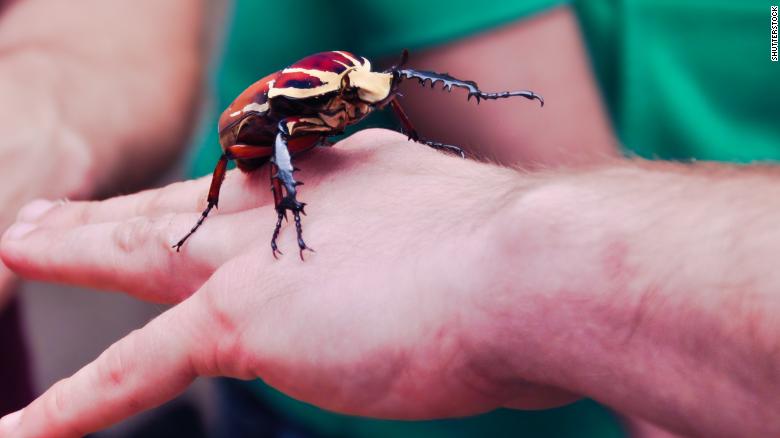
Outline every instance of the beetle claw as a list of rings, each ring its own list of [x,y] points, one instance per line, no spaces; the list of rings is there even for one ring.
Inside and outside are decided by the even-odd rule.
[[[303,254],[304,254],[304,251],[309,251],[313,253],[315,253],[317,252],[313,249],[305,245],[305,243],[304,242],[304,246],[299,249],[299,255],[302,261],[305,261]]]
[[[305,242],[302,237],[302,235],[299,235],[297,241],[298,239],[298,244],[300,252],[301,251],[309,251],[313,253],[317,252],[316,251],[308,246]]]

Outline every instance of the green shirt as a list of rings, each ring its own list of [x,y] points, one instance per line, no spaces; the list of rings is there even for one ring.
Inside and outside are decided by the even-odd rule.
[[[629,151],[648,158],[745,162],[760,160],[776,160],[780,158],[780,63],[770,61],[769,13],[771,1],[709,0],[583,0],[574,3],[588,44],[594,68],[620,140]]]
[[[769,3],[726,0],[580,0],[573,4],[583,30],[597,78],[619,138],[629,152],[650,158],[737,161],[780,159],[780,63],[769,62]],[[336,2],[305,0],[278,2],[236,0],[221,64],[215,76],[215,104],[193,159],[194,176],[210,174],[220,153],[216,133],[216,117],[237,95],[253,81],[310,53],[327,50],[347,50],[368,57],[396,56],[405,46],[411,50],[443,43],[520,19],[558,5],[566,0],[495,0],[480,8],[467,1],[426,0],[403,6],[403,0],[346,1],[335,7]],[[414,422],[383,421],[332,414],[291,399],[257,381],[252,389],[283,414],[324,435],[354,437],[441,437],[492,436],[618,437],[626,435],[611,412],[589,400],[553,410],[525,412],[504,409],[467,419]]]

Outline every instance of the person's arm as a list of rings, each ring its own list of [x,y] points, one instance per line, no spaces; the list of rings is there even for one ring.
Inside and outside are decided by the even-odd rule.
[[[175,0],[162,2],[151,0],[27,0],[8,3],[0,12],[0,166],[2,172],[0,230],[10,224],[19,207],[35,197],[84,197],[136,188],[171,163],[174,156],[186,142],[188,125],[195,111],[195,102],[204,53],[202,49],[202,1]],[[0,271],[1,283],[7,283],[9,276]],[[0,285],[0,297],[9,289]]]
[[[586,394],[620,410],[633,413],[686,434],[706,436],[774,436],[780,433],[780,356],[777,349],[780,342],[780,275],[773,262],[780,247],[780,210],[775,201],[780,195],[780,173],[773,167],[703,164],[691,165],[631,161],[571,174],[555,174],[516,202],[505,227],[513,232],[501,249],[514,262],[501,279],[510,311],[502,330],[514,335],[506,355],[515,355],[514,369],[528,369],[528,351],[535,351],[547,363],[557,363],[536,378],[577,393]],[[535,305],[528,306],[528,297],[516,294],[518,290],[534,291]]]
[[[402,104],[424,137],[459,145],[480,157],[504,164],[535,168],[589,164],[613,158],[619,154],[617,143],[594,79],[577,21],[570,7],[560,7],[503,27],[410,55],[410,64],[416,68],[448,72],[460,78],[474,80],[486,91],[529,89],[542,95],[546,102],[542,109],[537,102],[519,98],[485,102],[477,106],[474,100],[466,101],[464,91],[456,89],[451,93],[423,89],[414,81],[404,84]]]
[[[773,265],[780,243],[779,174],[771,167],[615,161],[587,169],[526,174],[438,154],[380,130],[357,134],[332,148],[301,156],[307,239],[318,252],[300,262],[291,228],[284,227],[279,246],[288,254],[274,261],[268,244],[274,216],[264,174],[228,173],[219,209],[178,254],[169,247],[198,218],[209,182],[207,178],[101,202],[56,204],[39,201],[24,208],[0,246],[3,261],[26,277],[127,291],[141,299],[181,303],[115,345],[75,375],[56,384],[24,411],[0,420],[0,436],[14,430],[29,436],[75,436],[97,429],[173,397],[197,375],[257,377],[298,398],[339,412],[393,418],[425,418],[472,414],[500,406],[541,407],[562,403],[582,394],[681,432],[706,436],[774,436],[780,432],[780,383],[777,352],[780,275]]]

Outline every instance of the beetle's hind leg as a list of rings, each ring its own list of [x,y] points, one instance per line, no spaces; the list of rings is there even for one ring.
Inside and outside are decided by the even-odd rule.
[[[271,159],[271,171],[272,187],[277,215],[277,223],[272,236],[271,246],[274,256],[281,253],[278,249],[276,241],[280,230],[282,219],[286,217],[286,211],[291,211],[294,219],[301,260],[305,250],[315,252],[312,248],[308,247],[303,239],[302,226],[300,215],[305,213],[304,209],[305,205],[297,200],[297,186],[303,184],[295,180],[293,174],[296,169],[292,165],[292,161],[287,144],[288,134],[283,123],[280,123],[274,147],[274,153]],[[284,187],[284,197],[282,193],[282,187]]]
[[[247,160],[262,158],[267,158],[269,154],[269,148],[240,144],[227,146],[225,152],[220,158],[213,173],[212,179],[207,200],[208,204],[198,220],[191,230],[173,246],[178,253],[188,238],[192,236],[204,222],[212,209],[218,206],[220,190],[225,177],[228,161],[232,159]]]
[[[454,153],[459,155],[463,158],[465,158],[465,153],[461,147],[428,140],[421,138],[414,127],[403,109],[394,97],[390,102],[390,106],[401,123],[404,134],[406,134],[410,140],[421,143],[438,150],[442,150]]]
[[[203,223],[210,212],[213,208],[218,206],[220,189],[226,173],[227,164],[229,157],[224,153],[220,158],[213,173],[207,200],[207,206],[196,223],[186,235],[180,239],[177,243],[172,246],[178,252],[189,237],[193,235]]]

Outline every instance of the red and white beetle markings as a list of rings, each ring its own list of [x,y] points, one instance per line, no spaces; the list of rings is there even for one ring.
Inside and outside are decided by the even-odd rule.
[[[303,239],[300,215],[305,205],[297,200],[297,186],[301,184],[293,178],[294,169],[291,151],[297,153],[327,142],[329,136],[340,134],[348,126],[359,122],[374,110],[390,106],[410,139],[434,148],[464,155],[459,147],[421,138],[399,104],[397,97],[397,87],[402,80],[415,78],[424,86],[429,80],[432,87],[439,81],[448,92],[454,87],[467,89],[469,98],[492,100],[518,96],[543,102],[541,97],[528,90],[494,93],[481,92],[474,81],[463,81],[446,74],[402,68],[408,55],[405,51],[399,64],[381,72],[372,72],[370,60],[344,51],[318,53],[302,59],[288,67],[264,77],[243,91],[221,115],[218,126],[220,142],[223,152],[214,172],[208,198],[208,205],[197,222],[187,234],[174,245],[178,252],[189,237],[201,226],[209,213],[218,203],[220,187],[224,177],[228,160],[235,160],[239,169],[248,173],[269,162],[271,167],[271,185],[278,219],[270,242],[274,257],[279,253],[276,241],[287,210],[293,213],[301,259],[305,250],[309,249]]]
[[[241,110],[230,113],[230,117],[235,117],[248,112],[265,113],[269,108],[268,103],[259,104],[255,102],[252,102],[243,107]]]

